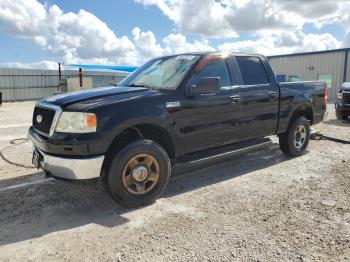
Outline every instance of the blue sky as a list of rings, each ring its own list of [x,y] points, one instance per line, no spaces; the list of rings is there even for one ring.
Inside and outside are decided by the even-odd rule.
[[[310,51],[348,47],[350,43],[350,32],[347,26],[350,22],[350,5],[348,1],[338,1],[266,0],[203,0],[127,0],[123,1],[103,0],[1,0],[0,5],[0,66],[53,67],[59,61],[66,63],[121,64],[136,65],[141,64],[151,57],[177,52],[212,50],[252,52],[266,55]]]

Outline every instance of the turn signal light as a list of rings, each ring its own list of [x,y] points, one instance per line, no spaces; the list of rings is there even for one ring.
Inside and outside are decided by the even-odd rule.
[[[88,114],[86,119],[87,127],[92,128],[96,127],[97,125],[97,119],[95,114]]]

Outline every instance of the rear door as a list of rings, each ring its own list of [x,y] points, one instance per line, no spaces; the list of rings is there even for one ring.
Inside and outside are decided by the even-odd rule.
[[[234,99],[239,96],[239,90],[238,86],[232,83],[231,74],[226,58],[207,58],[208,63],[198,72],[194,73],[188,85],[196,84],[201,77],[220,77],[221,89],[218,94],[208,95],[197,95],[193,97],[188,97],[183,103],[183,107],[182,132],[183,140],[188,152],[192,152],[219,146],[235,141],[235,133],[237,129],[239,117],[239,103]]]
[[[242,80],[242,84],[240,87],[240,109],[241,113],[240,117],[241,135],[241,140],[256,138],[274,134],[278,121],[278,108],[279,104],[278,89],[275,79],[270,79],[268,72],[269,68],[263,63],[265,62],[260,56],[235,56],[235,61],[239,68]]]

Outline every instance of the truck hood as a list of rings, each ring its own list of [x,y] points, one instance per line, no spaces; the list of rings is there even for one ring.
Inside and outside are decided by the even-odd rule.
[[[340,88],[341,90],[346,91],[350,91],[350,82],[345,82],[345,84],[344,82]]]
[[[117,86],[110,87],[94,88],[91,89],[62,94],[57,95],[49,97],[41,101],[48,103],[53,104],[60,106],[67,106],[72,104],[90,100],[112,96],[120,95],[125,94],[137,92],[144,92],[150,89],[147,88],[139,87]]]

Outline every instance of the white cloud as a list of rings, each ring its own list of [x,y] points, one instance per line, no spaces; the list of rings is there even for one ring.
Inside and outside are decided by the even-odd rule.
[[[343,3],[341,7],[340,13],[336,16],[335,16],[328,20],[324,20],[323,23],[325,24],[329,23],[334,24],[338,24],[342,25],[345,30],[345,35],[343,43],[343,47],[349,47],[350,45],[350,3],[345,4]]]
[[[238,5],[234,2],[230,2],[225,9],[225,18],[228,22],[232,29],[238,32],[252,32],[260,30],[296,30],[302,28],[303,22],[299,15],[280,8],[271,1],[257,0],[244,1],[246,3]]]
[[[147,60],[154,57],[163,55],[167,53],[170,53],[170,51],[171,50],[162,48],[157,42],[157,40],[153,32],[149,31],[145,32],[142,32],[140,28],[136,27],[132,30],[133,38],[134,42],[138,48],[139,51],[142,56],[142,60]]]
[[[349,11],[343,11],[350,7],[350,2],[343,0],[336,1],[318,0],[242,0],[234,0],[134,0],[138,3],[148,6],[157,6],[163,13],[166,16],[173,21],[181,33],[194,33],[209,37],[225,38],[234,36],[243,32],[251,32],[255,33],[261,30],[273,32],[284,31],[297,31],[302,29],[305,23],[311,23],[316,26],[321,27],[330,21],[337,22],[344,20],[344,16],[349,17]]]
[[[20,1],[6,0],[1,0],[0,5],[0,22],[4,23],[6,28],[10,32],[19,34],[22,36],[36,36],[39,32],[43,30],[44,21],[46,20],[47,16],[47,12],[43,5],[35,0],[24,0]]]
[[[176,0],[134,0],[146,6],[157,6],[169,19],[173,21],[179,32],[184,33],[192,33],[200,35],[202,39],[209,38],[216,38],[226,41],[216,47],[220,50],[233,51],[239,51],[253,53],[262,53],[266,55],[332,49],[350,45],[350,1],[302,0]],[[306,22],[318,28],[322,28],[326,24],[335,24],[342,27],[347,33],[343,42],[339,41],[331,33],[315,34],[306,34],[302,30]],[[230,37],[244,33],[248,34],[252,40],[235,40]],[[179,42],[177,50],[183,50],[186,44],[175,37],[172,41]],[[170,35],[164,42],[169,46],[174,36]],[[229,41],[224,38],[233,39]]]
[[[179,20],[174,21],[178,24],[181,32],[188,33],[194,33],[205,36],[210,37],[237,37],[237,35],[234,30],[234,29],[230,27],[229,21],[224,17],[228,11],[227,7],[224,7],[219,1],[211,0],[203,0],[201,1],[178,1],[182,3],[178,8],[179,16]]]
[[[172,20],[177,21],[180,19],[180,13],[178,10],[179,4],[181,4],[187,0],[135,0],[135,2],[140,3],[141,3],[146,6],[156,5],[162,12]]]
[[[222,51],[234,51],[250,53],[259,53],[265,55],[274,55],[290,53],[303,52],[323,50],[340,48],[342,43],[329,33],[319,35],[315,34],[305,34],[300,31],[295,32],[297,33],[284,33],[276,35],[271,35],[263,36],[254,41],[252,40],[229,42],[227,42],[218,46],[218,49]]]
[[[181,53],[197,51],[214,51],[215,49],[211,46],[209,44],[207,40],[200,41],[196,40],[192,43],[188,41],[184,35],[180,34],[169,34],[168,36],[163,39],[163,43],[170,49],[172,53]]]
[[[57,70],[58,68],[58,63],[53,61],[50,61],[44,60],[42,61],[30,63],[14,62],[10,62],[0,63],[0,67],[9,68],[21,68],[38,69],[42,69]]]
[[[227,20],[223,16],[225,8],[219,1],[213,0],[194,0],[190,1],[186,0],[134,0],[138,3],[140,3],[146,6],[156,5],[163,13],[163,14],[173,21],[179,28],[182,33],[193,33],[205,36],[232,37],[237,36],[235,32],[231,29]]]
[[[180,34],[170,34],[163,39],[162,43],[158,42],[153,32],[149,31],[143,33],[140,28],[136,27],[132,30],[133,40],[140,56],[140,61],[143,62],[155,57],[169,54],[190,52],[197,51],[214,51],[215,49],[209,44],[207,40],[201,40],[203,41],[195,40],[192,42],[188,41],[184,35]]]

